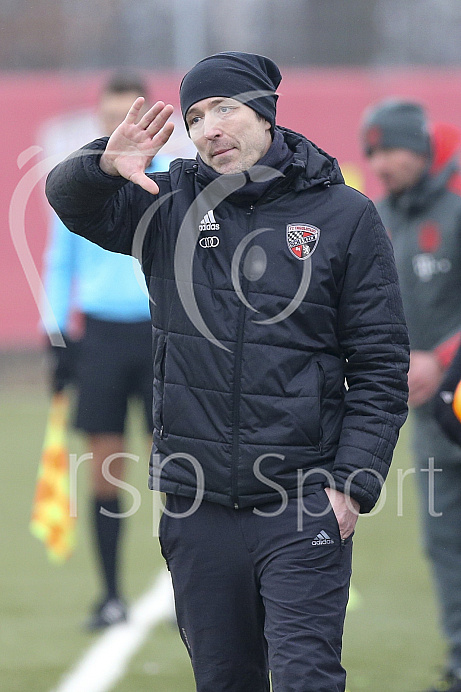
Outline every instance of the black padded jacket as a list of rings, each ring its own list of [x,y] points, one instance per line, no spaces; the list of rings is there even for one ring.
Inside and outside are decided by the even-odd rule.
[[[334,485],[360,502],[361,512],[369,512],[377,501],[407,409],[408,340],[391,246],[372,201],[345,185],[337,161],[297,133],[279,127],[294,157],[284,175],[261,170],[259,179],[274,178],[261,195],[252,195],[248,172],[219,178],[207,186],[194,160],[176,159],[165,173],[151,174],[161,189],[157,198],[124,179],[103,174],[97,162],[107,140],[97,140],[57,166],[47,178],[47,199],[70,230],[112,251],[139,256],[151,297],[154,361],[154,443],[150,467],[151,487],[191,497],[199,496],[231,507],[249,507],[306,493],[314,484]],[[250,176],[257,179],[257,166]]]

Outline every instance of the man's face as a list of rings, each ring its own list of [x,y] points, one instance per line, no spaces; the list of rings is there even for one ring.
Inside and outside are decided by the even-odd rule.
[[[368,158],[370,166],[375,175],[379,178],[388,193],[395,194],[399,194],[413,187],[419,180],[423,174],[427,164],[427,157],[410,150],[401,148],[376,148]]]
[[[198,151],[203,161],[219,173],[224,174],[238,173],[247,170],[261,159],[269,148],[272,141],[269,122],[259,117],[254,110],[232,98],[212,97],[196,102],[188,111],[186,117],[191,139]]]
[[[98,115],[104,135],[110,136],[118,126],[125,118],[128,111],[135,100],[141,94],[134,92],[110,93],[104,93],[101,97],[98,109]]]

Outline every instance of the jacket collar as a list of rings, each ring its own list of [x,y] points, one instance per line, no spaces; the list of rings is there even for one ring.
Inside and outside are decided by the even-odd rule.
[[[222,176],[204,163],[198,154],[195,169],[199,184],[204,187],[215,180],[221,179],[223,184],[232,186],[234,179],[245,177],[245,182],[239,189],[227,197],[236,204],[245,204],[277,196],[284,190],[289,189],[296,191],[304,190],[319,185],[327,186],[345,182],[336,160],[300,134],[276,125],[272,144],[265,156],[254,166],[243,174],[239,174]]]

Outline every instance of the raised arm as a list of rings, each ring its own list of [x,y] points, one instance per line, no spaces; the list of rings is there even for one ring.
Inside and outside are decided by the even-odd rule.
[[[139,97],[132,105],[126,117],[109,138],[106,149],[100,159],[100,167],[106,174],[114,176],[121,176],[140,186],[151,194],[158,194],[159,189],[156,183],[145,175],[145,171],[151,162],[153,158],[169,139],[175,126],[169,119],[173,112],[173,106],[159,101],[139,119],[140,111],[144,103],[144,97]]]

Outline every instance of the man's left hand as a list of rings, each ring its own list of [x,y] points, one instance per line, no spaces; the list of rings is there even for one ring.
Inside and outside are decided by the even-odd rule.
[[[339,526],[341,539],[345,540],[353,533],[358,517],[360,510],[360,505],[356,500],[335,489],[329,487],[325,487],[325,491],[328,497]]]
[[[434,396],[441,382],[443,374],[443,369],[436,357],[432,352],[412,350],[410,354],[410,367],[408,376],[409,392],[409,404],[416,407],[421,406]]]

